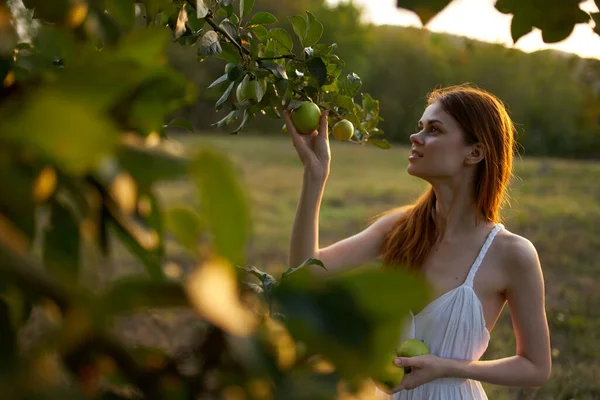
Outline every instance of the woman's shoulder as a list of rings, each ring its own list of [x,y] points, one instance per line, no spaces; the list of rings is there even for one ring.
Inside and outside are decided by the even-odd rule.
[[[497,253],[501,258],[502,264],[508,273],[512,276],[517,276],[527,270],[535,270],[539,269],[539,259],[538,252],[535,246],[529,239],[525,237],[510,231],[505,228],[499,231],[495,239],[497,243]]]

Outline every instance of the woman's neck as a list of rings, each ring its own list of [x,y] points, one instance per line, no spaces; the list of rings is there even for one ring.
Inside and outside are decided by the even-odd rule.
[[[436,203],[434,207],[434,220],[439,229],[439,242],[444,242],[449,238],[461,235],[481,226],[477,221],[484,221],[483,216],[480,216],[471,186],[466,184],[448,185],[434,185],[433,188],[436,198]]]

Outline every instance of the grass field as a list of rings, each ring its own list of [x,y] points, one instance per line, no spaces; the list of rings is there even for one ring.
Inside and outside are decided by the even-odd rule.
[[[511,204],[503,212],[507,228],[530,239],[538,249],[546,279],[547,311],[550,323],[553,354],[553,372],[550,381],[539,389],[508,389],[485,384],[489,399],[600,399],[600,226],[600,163],[567,160],[515,159],[515,178],[511,187]],[[249,263],[276,273],[285,268],[289,237],[301,184],[302,168],[288,137],[282,133],[265,136],[232,136],[225,134],[179,138],[188,146],[207,144],[220,148],[232,158],[248,190],[253,221],[253,231],[249,255]],[[389,150],[346,143],[332,142],[332,172],[326,188],[320,218],[320,246],[325,246],[359,231],[374,214],[412,201],[426,188],[426,184],[406,174],[408,149],[396,146]],[[515,347],[509,311],[507,306],[491,335],[491,344],[483,359],[491,359],[514,355]],[[161,186],[159,194],[167,206],[189,204],[195,194],[187,183],[173,183]],[[185,256],[177,245],[169,243],[168,258],[181,261]],[[115,264],[122,265],[127,261],[119,256]]]

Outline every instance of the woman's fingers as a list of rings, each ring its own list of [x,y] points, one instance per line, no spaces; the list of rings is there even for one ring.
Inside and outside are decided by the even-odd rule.
[[[328,140],[328,115],[329,111],[328,110],[324,110],[321,114],[319,126],[318,130],[318,134],[321,139]]]

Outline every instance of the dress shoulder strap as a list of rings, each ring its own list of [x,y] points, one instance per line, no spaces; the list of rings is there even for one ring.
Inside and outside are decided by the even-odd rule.
[[[504,226],[501,224],[497,224],[490,232],[487,237],[477,257],[471,267],[468,275],[464,283],[468,286],[472,286],[473,284],[474,277],[479,267],[494,239],[496,235]]]

